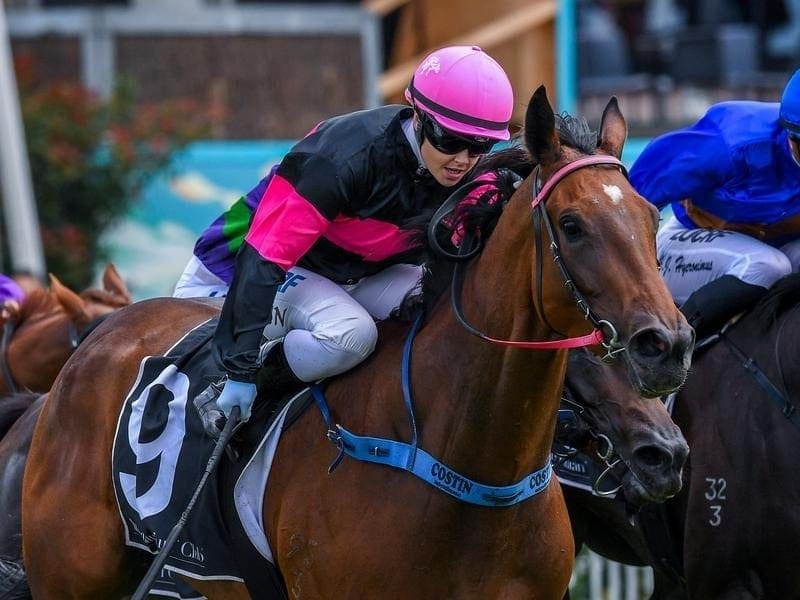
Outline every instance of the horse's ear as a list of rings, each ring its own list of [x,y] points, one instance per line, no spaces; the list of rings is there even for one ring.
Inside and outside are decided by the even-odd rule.
[[[555,162],[561,156],[561,146],[555,128],[555,117],[551,106],[547,98],[545,86],[541,85],[534,93],[530,101],[526,112],[524,129],[526,146],[537,164],[545,164]]]
[[[102,276],[103,286],[106,291],[115,295],[129,304],[132,302],[132,298],[128,289],[122,278],[112,263],[108,263]]]
[[[600,128],[600,139],[599,148],[606,153],[620,159],[622,154],[623,146],[627,137],[627,124],[619,108],[617,98],[612,96],[605,108],[602,116]]]
[[[72,320],[75,320],[86,317],[85,308],[85,301],[76,293],[63,284],[53,274],[49,274],[50,284],[50,290]]]

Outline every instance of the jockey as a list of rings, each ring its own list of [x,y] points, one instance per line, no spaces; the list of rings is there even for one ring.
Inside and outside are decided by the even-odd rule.
[[[508,140],[513,104],[512,86],[501,66],[477,46],[452,46],[432,52],[418,66],[404,94],[411,106],[391,105],[338,116],[322,122],[291,149],[276,168],[207,230],[197,242],[194,255],[176,287],[176,297],[226,295],[213,344],[215,357],[228,376],[216,404],[227,416],[236,405],[247,420],[256,395],[255,375],[266,359],[299,381],[310,382],[344,372],[364,360],[374,349],[377,338],[376,320],[386,319],[419,284],[422,258],[421,245],[414,239],[421,222],[437,208],[498,140]]]
[[[660,228],[656,239],[663,278],[700,339],[715,331],[732,317],[753,305],[777,279],[799,269],[800,261],[800,73],[798,69],[787,83],[780,103],[729,101],[713,105],[699,121],[688,127],[662,135],[649,143],[630,170],[630,178],[637,191],[660,209],[670,204],[673,213]]]

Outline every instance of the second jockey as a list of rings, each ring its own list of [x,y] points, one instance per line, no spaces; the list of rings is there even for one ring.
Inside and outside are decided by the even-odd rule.
[[[756,302],[776,280],[798,269],[800,262],[800,69],[789,79],[780,102],[731,101],[714,104],[699,121],[689,127],[665,134],[653,140],[636,160],[630,172],[631,181],[640,193],[659,208],[671,205],[673,215],[660,228],[657,238],[658,254],[663,276],[675,299],[701,338],[715,331],[729,319]]]

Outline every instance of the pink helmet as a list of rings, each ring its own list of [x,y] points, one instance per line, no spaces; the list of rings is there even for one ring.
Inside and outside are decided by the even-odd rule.
[[[406,98],[412,105],[434,117],[441,126],[451,131],[470,136],[506,140],[510,137],[508,126],[513,110],[513,92],[509,79],[501,66],[478,46],[451,46],[431,52],[417,68],[405,93]]]

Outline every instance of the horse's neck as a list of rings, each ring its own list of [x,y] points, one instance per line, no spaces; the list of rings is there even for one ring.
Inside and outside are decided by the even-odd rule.
[[[549,456],[560,392],[566,366],[566,351],[559,352],[511,348],[490,343],[470,334],[456,321],[451,308],[442,303],[420,335],[416,350],[415,377],[420,382],[439,381],[440,387],[422,408],[425,446],[437,445],[444,453],[439,457],[458,469],[458,465],[465,464],[480,477],[501,481],[514,480],[542,466]],[[513,340],[542,340],[548,331],[538,321],[531,304],[530,260],[515,260],[501,270],[487,260],[480,260],[469,271],[464,283],[463,300],[465,316],[474,326],[491,336]],[[530,251],[522,245],[520,255]]]

